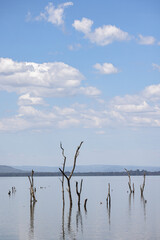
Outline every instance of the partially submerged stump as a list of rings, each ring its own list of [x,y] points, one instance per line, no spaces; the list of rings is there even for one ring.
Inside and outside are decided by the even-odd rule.
[[[31,176],[28,176],[28,177],[30,184],[30,203],[34,202],[38,202],[37,201],[35,196],[36,188],[34,188],[34,179],[33,178],[34,172],[32,169]]]
[[[135,192],[134,183],[133,184],[133,188],[132,190],[131,183],[131,179],[129,171],[125,168],[126,173],[127,172],[129,179],[128,185],[129,187],[130,193],[134,193]]]
[[[80,210],[80,200],[82,189],[83,179],[81,179],[80,187],[80,191],[78,191],[78,183],[76,180],[76,191],[78,198],[78,207]]]
[[[140,184],[141,197],[142,195],[143,197],[143,194],[145,186],[145,176],[146,176],[144,172],[144,178],[142,187]]]

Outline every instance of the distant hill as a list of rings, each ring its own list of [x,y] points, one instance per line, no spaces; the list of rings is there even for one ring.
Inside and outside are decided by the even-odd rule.
[[[17,169],[16,168],[4,165],[0,165],[0,173],[18,173],[25,172],[23,170]]]
[[[77,165],[75,169],[75,173],[79,173],[96,172],[123,172],[125,167],[126,168],[129,170],[131,170],[136,171],[137,169],[142,170],[150,171],[152,172],[156,171],[160,171],[160,167],[144,166],[134,166],[124,165],[126,166],[120,165]],[[33,169],[36,172],[59,172],[59,167],[61,167],[62,166],[57,167],[41,166],[14,166],[17,170],[30,171]],[[71,171],[72,167],[70,166],[65,168],[65,171]]]

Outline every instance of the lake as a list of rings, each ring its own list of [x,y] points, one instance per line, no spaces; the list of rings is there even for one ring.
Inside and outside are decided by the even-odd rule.
[[[143,176],[132,176],[131,179],[135,186],[135,193],[130,195],[128,189],[128,176],[114,176],[112,177],[83,177],[83,187],[81,197],[81,208],[79,212],[77,203],[76,186],[76,180],[80,183],[81,177],[74,177],[71,179],[73,202],[73,206],[70,210],[68,198],[67,185],[65,187],[65,206],[63,209],[62,199],[61,182],[59,177],[35,177],[36,194],[37,202],[31,208],[30,203],[29,181],[27,177],[0,177],[0,240],[33,240],[84,239],[89,240],[93,239],[108,240],[160,240],[160,176],[147,176],[143,199],[141,197],[140,190],[140,186],[143,182]],[[108,182],[111,186],[111,209],[107,208],[106,199],[108,192]],[[9,196],[7,191],[11,190],[12,186],[16,186],[16,192]],[[86,197],[88,199],[87,206],[87,211],[84,210],[84,201]]]

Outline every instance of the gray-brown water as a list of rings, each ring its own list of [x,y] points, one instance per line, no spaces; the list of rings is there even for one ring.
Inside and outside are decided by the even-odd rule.
[[[35,177],[35,185],[37,190],[36,195],[38,201],[34,206],[30,207],[29,182],[27,177],[0,178],[0,240],[40,240],[77,239],[124,240],[160,240],[160,177],[146,177],[146,184],[144,192],[144,199],[140,195],[140,186],[143,182],[143,176],[131,177],[132,182],[135,184],[135,194],[130,195],[128,192],[128,177],[83,177],[83,186],[81,200],[82,201],[80,212],[78,209],[75,185],[75,181],[80,181],[81,177],[72,177],[73,208],[69,209],[68,193],[65,186],[65,209],[62,205],[62,200],[61,183],[58,177]],[[111,185],[111,210],[107,209],[106,200],[109,181]],[[16,186],[16,192],[8,196],[8,191],[12,186]],[[83,204],[85,198],[88,198],[87,207],[87,211],[84,210]]]

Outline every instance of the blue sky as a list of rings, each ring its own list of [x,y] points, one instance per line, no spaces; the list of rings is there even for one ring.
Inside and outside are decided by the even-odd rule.
[[[159,147],[160,137],[160,33],[159,29],[160,15],[160,0],[99,0],[52,1],[40,0],[0,0],[0,7],[0,150],[0,163],[8,165],[41,165],[56,166],[62,163],[62,158],[59,144],[61,140],[66,152],[68,166],[72,164],[75,151],[80,142],[84,141],[77,164],[110,164],[145,165],[160,166],[160,151]]]

